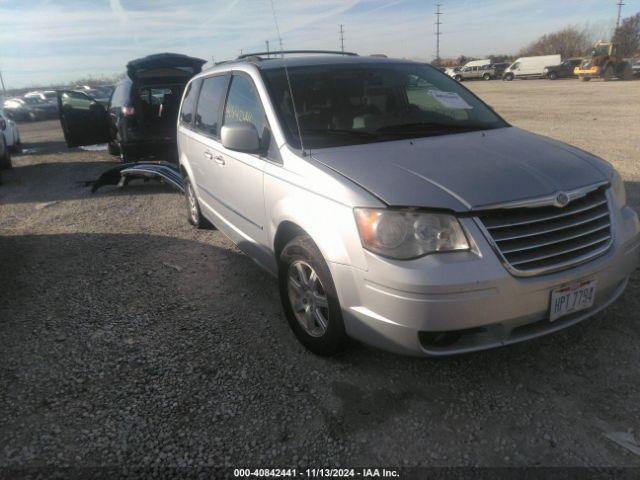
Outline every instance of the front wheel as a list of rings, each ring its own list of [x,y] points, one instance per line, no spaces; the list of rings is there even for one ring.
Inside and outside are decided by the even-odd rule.
[[[483,78],[483,80],[487,81],[491,80],[491,75],[487,73],[485,73],[482,78]]]
[[[514,75],[513,73],[509,73],[504,76],[504,80],[509,81],[513,81],[514,79]]]
[[[348,346],[348,342],[336,289],[329,269],[320,251],[311,238],[305,235],[294,238],[284,247],[279,260],[279,286],[282,305],[289,325],[300,342],[313,353],[324,356],[330,356],[343,350]]]
[[[455,75],[454,78],[456,81],[460,82],[462,81],[462,77],[459,75]]]
[[[549,74],[548,77],[551,80],[556,80],[558,77],[559,76],[555,73],[553,72]]]
[[[588,82],[592,79],[590,77],[586,77],[582,76],[580,77],[579,77],[582,82]]]
[[[614,76],[614,72],[615,74],[613,67],[610,65],[606,67],[606,68],[603,75],[603,80],[606,81],[610,81]]]
[[[623,80],[631,80],[633,77],[633,71],[630,65],[626,65],[623,70],[621,75],[619,78]]]

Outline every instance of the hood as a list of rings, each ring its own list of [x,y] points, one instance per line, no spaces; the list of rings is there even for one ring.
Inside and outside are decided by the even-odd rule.
[[[467,211],[498,203],[529,199],[575,189],[611,179],[611,168],[606,162],[574,147],[512,127],[498,129],[417,139],[314,150],[312,157],[356,183],[391,206],[408,206]]]
[[[187,56],[182,54],[168,53],[161,53],[147,56],[139,59],[130,61],[127,65],[127,74],[132,80],[136,80],[142,73],[150,70],[171,69],[179,69],[184,71],[186,76],[191,77],[201,72],[202,65],[207,62],[202,59]]]

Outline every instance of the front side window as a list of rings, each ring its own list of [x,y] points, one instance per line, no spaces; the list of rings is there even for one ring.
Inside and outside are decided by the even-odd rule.
[[[259,135],[261,143],[264,145],[265,137],[267,129],[267,122],[260,98],[251,79],[244,75],[234,75],[231,84],[224,113],[224,124],[236,122],[247,122],[254,125]]]
[[[288,68],[295,104],[294,110],[284,68],[264,69],[264,76],[289,144],[300,148],[298,125],[299,123],[304,148],[318,148],[415,138],[497,128],[508,126],[503,120],[482,102],[451,78],[426,65],[396,63],[388,64],[326,65]]]
[[[219,137],[219,128],[220,108],[223,101],[227,83],[227,77],[222,75],[205,78],[203,81],[197,105],[194,126],[209,136]]]
[[[195,108],[195,103],[201,81],[198,79],[188,84],[183,101],[182,102],[180,113],[180,122],[187,124],[191,124],[193,121],[193,115]]]

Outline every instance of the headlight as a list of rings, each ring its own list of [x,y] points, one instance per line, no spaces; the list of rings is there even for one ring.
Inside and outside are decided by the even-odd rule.
[[[396,210],[356,208],[354,212],[363,247],[372,252],[388,257],[399,259],[410,259],[436,252],[445,252],[469,250],[469,244],[460,223],[454,216],[446,214],[424,213],[402,210]]]
[[[616,203],[619,208],[626,206],[626,192],[623,180],[619,173],[615,169],[613,176],[611,180],[611,186],[613,195],[615,199]]]
[[[549,69],[548,68],[544,68],[543,72],[546,73],[548,73]]]

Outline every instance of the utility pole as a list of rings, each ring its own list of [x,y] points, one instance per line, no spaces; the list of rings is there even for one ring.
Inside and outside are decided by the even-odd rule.
[[[2,94],[5,95],[6,95],[6,90],[4,82],[1,71],[0,72],[0,82],[2,89]]]
[[[620,0],[617,4],[618,8],[617,21],[616,25],[616,29],[620,26],[621,14],[622,8],[625,4]]]
[[[340,38],[341,52],[345,53],[344,52],[344,25],[342,24],[340,24]]]
[[[266,46],[267,58],[270,58],[270,55],[269,40],[266,40],[265,42]]]
[[[440,9],[442,5],[440,2],[436,4],[437,9],[436,14],[436,65],[440,67],[440,36],[442,35],[440,31],[440,26],[442,23],[440,19],[442,14]]]

